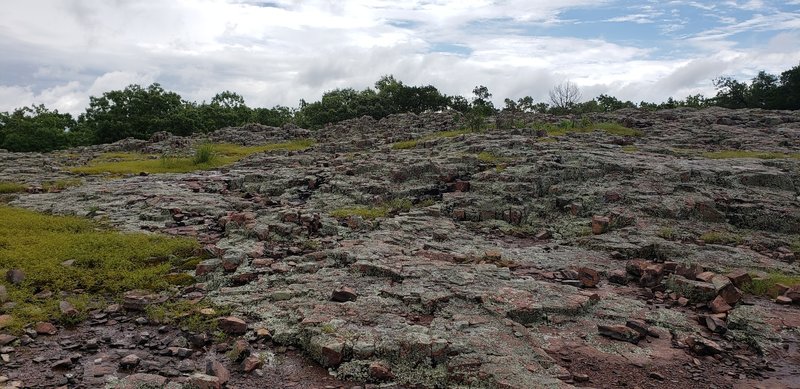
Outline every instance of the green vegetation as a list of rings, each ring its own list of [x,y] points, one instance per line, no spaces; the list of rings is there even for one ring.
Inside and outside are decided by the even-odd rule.
[[[17,193],[26,191],[27,187],[25,184],[13,182],[0,182],[0,194]]]
[[[443,131],[431,134],[415,139],[405,141],[397,142],[392,145],[392,149],[399,150],[416,148],[419,143],[437,139],[458,137],[457,136],[473,133],[472,129],[458,129],[460,130]]]
[[[495,170],[502,173],[506,168],[506,164],[512,161],[514,159],[507,157],[499,156],[487,151],[483,151],[478,154],[477,157],[478,160],[484,163],[493,164],[495,165]]]
[[[657,235],[662,238],[666,240],[674,240],[677,238],[677,234],[675,231],[672,227],[663,227],[658,231]]]
[[[700,236],[700,240],[708,244],[716,244],[725,245],[732,244],[737,245],[741,244],[744,240],[742,236],[734,233],[717,231],[711,231],[704,233]]]
[[[752,151],[740,150],[722,150],[724,151],[706,152],[702,154],[705,158],[714,159],[731,159],[742,158],[765,159],[800,159],[800,153],[793,153],[789,154],[773,152]]]
[[[314,145],[314,141],[309,139],[303,139],[294,141],[256,146],[242,146],[230,144],[202,144],[195,152],[194,156],[186,157],[131,153],[107,153],[96,159],[86,166],[73,168],[73,173],[96,174],[108,173],[116,175],[145,173],[182,173],[200,170],[207,170],[230,164],[256,153],[276,151],[295,151],[304,150]]]
[[[23,282],[17,286],[2,280],[8,291],[9,300],[16,304],[4,312],[14,317],[9,327],[15,330],[28,323],[42,320],[65,319],[59,317],[58,301],[61,292],[71,293],[80,288],[83,301],[73,300],[76,308],[130,289],[159,290],[170,286],[164,278],[172,266],[170,261],[178,257],[188,257],[198,244],[190,239],[172,238],[158,235],[122,233],[105,229],[88,220],[76,217],[43,215],[30,211],[0,206],[0,248],[0,270],[3,274],[10,269],[21,269],[25,275]]]
[[[52,181],[47,181],[42,183],[42,189],[47,192],[61,191],[70,187],[74,187],[82,185],[82,181],[79,179],[62,179],[58,180]]]
[[[92,96],[85,112],[76,118],[47,108],[43,105],[19,108],[11,112],[0,112],[0,148],[16,151],[49,151],[73,146],[113,142],[129,137],[148,140],[155,132],[166,131],[179,135],[210,132],[224,127],[254,123],[275,126],[292,123],[305,128],[317,129],[329,123],[367,116],[377,119],[400,113],[450,110],[466,114],[466,126],[475,130],[482,128],[485,118],[498,112],[487,87],[480,85],[473,89],[471,98],[443,95],[435,86],[409,86],[387,74],[374,83],[374,87],[361,90],[350,88],[336,89],[325,92],[320,100],[311,103],[301,100],[297,108],[278,106],[271,108],[250,108],[242,96],[230,91],[219,92],[208,102],[198,103],[184,100],[178,93],[165,90],[157,82],[148,86],[130,85],[123,90],[108,91],[98,97]],[[800,109],[800,66],[795,66],[779,76],[761,72],[748,83],[724,77],[713,80],[718,92],[711,99],[700,95],[687,96],[684,100],[669,99],[661,103],[623,101],[605,94],[581,103],[579,86],[566,81],[550,92],[551,103],[535,102],[530,95],[515,100],[505,97],[503,112],[528,112],[558,114],[581,114],[612,111],[625,108],[652,110],[685,107],[697,108],[716,106],[731,108]],[[515,123],[501,120],[496,122],[499,128],[507,129]],[[609,128],[602,130],[612,133],[619,129]],[[624,136],[629,130],[622,130]]]
[[[229,315],[231,311],[230,308],[208,304],[203,301],[196,303],[182,300],[180,301],[171,301],[160,304],[148,306],[145,312],[149,321],[160,324],[168,324],[177,325],[195,333],[214,333],[219,335],[217,318]]]
[[[628,153],[636,153],[638,152],[638,148],[636,146],[632,145],[627,145],[622,147],[623,152]]]
[[[744,287],[744,290],[749,293],[756,295],[763,296],[777,297],[777,285],[780,284],[789,287],[800,285],[800,276],[796,275],[790,275],[779,272],[771,272],[765,277],[753,277],[750,285]]]
[[[205,143],[198,146],[195,150],[195,152],[191,162],[195,165],[209,164],[215,159],[216,155],[213,144],[209,143]]]

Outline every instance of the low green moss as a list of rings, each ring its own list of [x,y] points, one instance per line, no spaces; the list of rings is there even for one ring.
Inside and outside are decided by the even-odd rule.
[[[674,240],[677,238],[677,234],[673,228],[671,227],[663,227],[658,231],[657,235],[662,238],[668,240]]]
[[[638,148],[635,146],[631,145],[627,145],[622,147],[623,152],[628,153],[636,153],[638,152]]]
[[[147,307],[145,313],[149,321],[159,324],[170,324],[177,325],[195,333],[218,333],[218,318],[229,315],[231,312],[230,308],[210,304],[203,301],[196,303],[184,300],[179,301],[171,301],[160,304],[155,304]]]
[[[200,170],[207,170],[231,164],[251,155],[264,152],[279,151],[301,151],[313,146],[314,141],[310,139],[303,139],[287,142],[252,146],[245,146],[230,144],[205,144],[198,147],[193,156],[175,156],[134,153],[105,153],[88,165],[71,169],[73,173],[92,174],[108,173],[116,175],[146,173],[183,173]]]
[[[759,151],[737,150],[721,150],[723,151],[706,152],[702,154],[703,157],[711,159],[737,159],[742,158],[765,159],[800,159],[800,153],[787,153],[769,152]]]
[[[358,216],[364,219],[370,220],[387,216],[389,211],[388,207],[375,207],[359,206],[357,207],[349,207],[336,209],[330,212],[330,215],[336,218],[347,218],[353,216]]]
[[[42,190],[49,192],[60,191],[72,187],[76,187],[82,185],[82,181],[79,179],[62,179],[58,180],[52,181],[47,181],[42,183]]]
[[[26,276],[20,285],[13,285],[3,280],[14,307],[3,311],[13,316],[12,329],[18,329],[30,322],[58,318],[58,300],[61,292],[74,293],[78,290],[90,300],[103,299],[131,289],[159,290],[170,286],[163,276],[170,271],[169,258],[173,256],[189,256],[197,247],[195,240],[140,233],[122,233],[106,229],[91,221],[77,217],[51,216],[0,205],[0,268],[3,274],[11,269],[21,269]]]
[[[392,149],[400,150],[405,149],[411,149],[415,148],[418,144],[419,140],[407,140],[409,141],[405,141],[397,142],[392,145]]]
[[[704,233],[700,236],[700,240],[708,244],[715,244],[726,245],[731,244],[738,245],[742,243],[744,239],[742,236],[734,233],[727,232],[713,231],[708,232]]]
[[[791,275],[779,272],[771,272],[765,277],[753,276],[751,284],[743,286],[743,290],[754,295],[774,297],[777,297],[779,288],[778,287],[779,284],[788,287],[800,285],[800,275]]]
[[[18,193],[26,191],[27,186],[21,183],[11,182],[0,182],[0,194]]]

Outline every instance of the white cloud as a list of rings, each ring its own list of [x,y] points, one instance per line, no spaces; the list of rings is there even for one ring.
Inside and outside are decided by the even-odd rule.
[[[476,84],[487,85],[499,103],[505,97],[531,96],[546,101],[548,88],[567,78],[586,89],[585,97],[608,92],[626,100],[660,100],[692,90],[712,92],[709,78],[722,70],[747,75],[756,67],[776,71],[796,65],[800,52],[795,42],[800,23],[796,13],[770,11],[769,6],[757,1],[730,2],[727,6],[762,12],[735,24],[731,16],[719,13],[729,25],[713,25],[670,48],[662,42],[639,41],[633,29],[629,38],[612,41],[601,37],[603,33],[569,36],[550,34],[550,27],[578,27],[564,15],[567,10],[618,7],[620,16],[608,18],[626,26],[655,22],[660,30],[670,34],[693,25],[672,7],[682,6],[718,10],[724,5],[680,0],[628,8],[619,0],[569,0],[554,2],[547,0],[417,0],[401,2],[387,0],[317,1],[276,0],[260,5],[253,1],[193,0],[160,1],[46,0],[9,1],[0,15],[0,50],[6,54],[0,61],[0,112],[36,102],[77,114],[88,104],[88,96],[136,83],[146,85],[155,81],[191,100],[206,101],[222,89],[241,93],[251,106],[296,105],[300,99],[315,100],[325,91],[339,87],[367,88],[383,74],[393,74],[408,84],[433,84],[446,93],[469,95]],[[761,48],[742,48],[734,37],[747,31],[783,31]],[[466,53],[455,55],[436,52],[440,44],[462,47]]]

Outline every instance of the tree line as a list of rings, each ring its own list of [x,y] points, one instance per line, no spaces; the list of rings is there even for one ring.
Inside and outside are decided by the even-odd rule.
[[[485,117],[501,111],[564,114],[578,114],[594,112],[608,112],[624,108],[652,110],[686,107],[712,107],[800,110],[800,65],[776,75],[761,72],[748,83],[728,77],[715,78],[716,96],[707,98],[702,95],[689,96],[682,100],[669,99],[660,103],[622,101],[612,96],[603,94],[593,99],[581,102],[579,88],[570,82],[563,83],[550,90],[550,102],[537,102],[529,96],[513,100],[507,97],[502,108],[495,107],[491,100],[492,95],[486,86],[476,86],[471,97],[445,95],[433,86],[409,86],[389,75],[381,77],[372,88],[357,90],[350,88],[337,89],[324,93],[321,100],[309,103],[302,99],[297,107],[276,106],[271,108],[250,108],[241,96],[231,91],[218,92],[209,102],[191,102],[155,83],[149,86],[131,85],[122,90],[108,91],[97,97],[91,96],[88,109],[77,117],[38,105],[0,113],[0,148],[12,151],[48,151],[83,145],[109,143],[129,137],[147,140],[154,132],[165,131],[182,136],[213,131],[225,127],[254,123],[275,126],[292,123],[301,127],[315,129],[327,124],[366,115],[378,119],[398,113],[452,110],[464,113],[469,117]]]

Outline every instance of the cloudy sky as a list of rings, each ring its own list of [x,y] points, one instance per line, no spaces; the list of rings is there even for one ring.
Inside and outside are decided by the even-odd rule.
[[[218,91],[231,90],[243,95],[250,106],[298,105],[299,99],[317,100],[324,91],[340,87],[366,88],[386,73],[412,85],[434,85],[447,94],[469,95],[475,85],[486,85],[500,104],[505,97],[517,98],[528,95],[544,102],[551,86],[567,79],[579,85],[586,99],[604,93],[635,101],[662,101],[671,96],[682,98],[692,93],[714,94],[711,78],[724,74],[747,80],[762,69],[775,74],[800,64],[800,0],[685,1],[681,0],[634,1],[628,0],[307,0],[4,0],[0,23],[0,112],[35,103],[77,114],[86,108],[90,97],[135,83],[147,86],[154,81],[192,101],[210,100]]]

